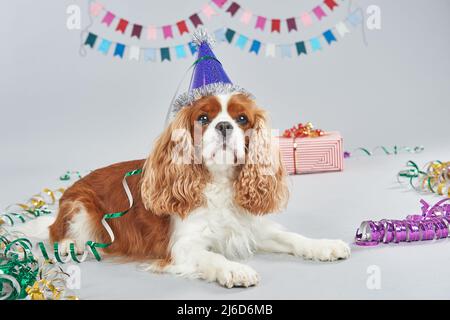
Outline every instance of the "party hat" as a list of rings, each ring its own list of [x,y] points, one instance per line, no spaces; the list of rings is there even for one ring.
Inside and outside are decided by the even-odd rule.
[[[223,94],[240,93],[253,97],[250,93],[241,87],[233,84],[224,69],[221,62],[218,60],[212,50],[212,48],[215,42],[212,36],[203,28],[198,28],[193,35],[193,42],[197,47],[198,56],[196,60],[188,71],[193,68],[193,73],[188,91],[175,98],[171,108],[172,116],[183,107],[188,106],[200,98],[207,96]]]

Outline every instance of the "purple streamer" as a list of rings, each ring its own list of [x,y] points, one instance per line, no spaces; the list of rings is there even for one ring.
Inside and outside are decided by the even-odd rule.
[[[450,198],[446,198],[441,200],[431,207],[425,200],[420,200],[422,207],[422,214],[418,215],[409,215],[403,220],[395,220],[385,219],[378,221],[374,221],[370,220],[362,222],[356,232],[355,243],[361,246],[374,246],[380,243],[392,243],[419,241],[447,238],[449,234],[450,218],[450,203],[446,203]]]

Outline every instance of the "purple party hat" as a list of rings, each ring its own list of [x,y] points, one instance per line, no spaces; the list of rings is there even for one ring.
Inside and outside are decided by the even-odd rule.
[[[188,71],[193,68],[193,72],[188,92],[184,93],[175,98],[171,108],[172,116],[183,107],[188,106],[200,98],[207,96],[222,94],[241,93],[253,98],[249,92],[238,86],[233,84],[223,68],[221,62],[217,59],[212,50],[215,41],[209,33],[203,28],[198,28],[193,35],[193,42],[197,47],[198,56],[196,60]]]

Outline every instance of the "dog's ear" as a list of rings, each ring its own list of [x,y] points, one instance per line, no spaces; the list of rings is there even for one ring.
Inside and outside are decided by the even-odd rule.
[[[279,211],[284,208],[287,202],[289,194],[287,186],[285,170],[280,161],[280,154],[277,145],[272,139],[271,130],[268,128],[265,114],[261,109],[257,109],[255,116],[255,122],[248,135],[249,139],[245,162],[241,165],[241,169],[234,183],[235,193],[235,202],[240,206],[249,212],[257,215],[261,215]]]
[[[144,166],[143,176],[141,186],[142,199],[146,209],[158,215],[169,214],[177,214],[184,218],[193,210],[201,206],[204,202],[203,190],[209,178],[208,172],[203,166],[201,160],[195,158],[195,150],[191,133],[190,114],[189,108],[182,108],[177,114],[175,118],[156,141],[154,148]]]

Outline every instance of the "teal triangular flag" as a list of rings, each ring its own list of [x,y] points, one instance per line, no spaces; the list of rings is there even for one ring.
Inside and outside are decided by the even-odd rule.
[[[97,35],[90,32],[89,33],[86,39],[84,44],[90,46],[92,48],[93,48],[97,39]]]
[[[160,49],[161,55],[161,61],[165,61],[166,60],[170,61],[171,60],[170,56],[170,52],[168,47],[164,47],[166,48],[162,48]]]
[[[227,30],[225,34],[225,37],[228,42],[231,43],[236,32],[234,30],[228,29]]]

